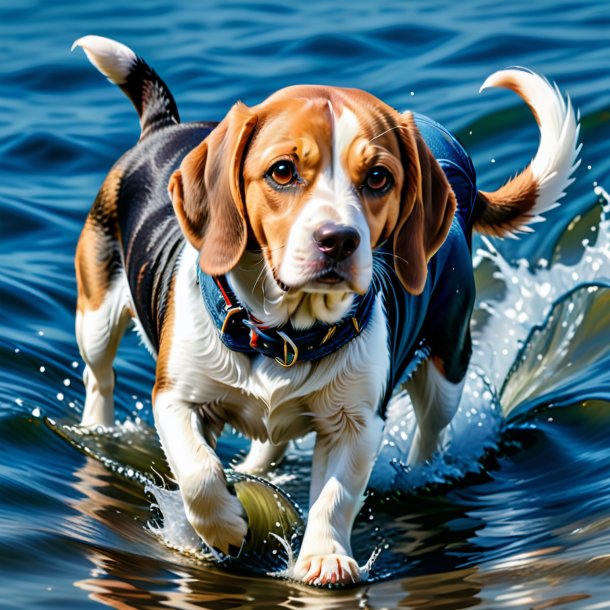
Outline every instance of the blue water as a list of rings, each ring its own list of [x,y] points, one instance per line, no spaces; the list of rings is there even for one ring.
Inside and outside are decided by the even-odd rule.
[[[610,311],[608,227],[595,186],[610,188],[610,4],[600,0],[519,2],[478,1],[282,2],[57,2],[3,0],[0,11],[0,608],[278,608],[491,608],[610,608]],[[82,366],[73,335],[75,288],[72,260],[78,234],[99,185],[116,158],[136,141],[140,129],[129,102],[88,64],[82,53],[69,54],[73,40],[90,32],[119,39],[145,57],[171,86],[184,120],[218,120],[237,99],[254,104],[282,85],[313,82],[367,89],[394,106],[427,114],[451,129],[471,152],[482,189],[492,190],[532,158],[537,140],[535,124],[516,96],[500,91],[476,93],[489,73],[510,65],[526,65],[557,81],[581,113],[582,164],[564,202],[534,234],[513,242],[476,242],[477,248],[499,253],[477,257],[476,343],[468,405],[460,421],[470,445],[455,443],[452,456],[421,472],[405,472],[400,463],[400,421],[393,422],[369,497],[356,526],[353,548],[361,564],[379,547],[370,582],[353,589],[322,591],[260,574],[266,558],[227,571],[171,549],[152,532],[148,521],[160,518],[142,484],[128,473],[164,469],[151,426],[150,395],[154,365],[134,335],[127,338],[118,358],[117,418],[133,425],[113,439],[93,439],[97,449],[86,456],[45,424],[45,417],[76,424],[83,404]],[[296,447],[277,481],[299,501],[305,493],[307,447]],[[245,445],[242,439],[230,438],[220,446],[226,460]],[[99,459],[114,455],[120,467]]]

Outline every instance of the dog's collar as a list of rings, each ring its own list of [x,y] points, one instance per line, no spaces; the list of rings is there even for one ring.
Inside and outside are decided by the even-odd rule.
[[[197,280],[206,307],[219,331],[221,341],[232,350],[247,353],[258,353],[274,359],[280,365],[286,368],[293,366],[298,360],[309,361],[318,360],[338,350],[361,333],[371,318],[374,302],[374,294],[370,288],[364,296],[356,296],[349,314],[335,325],[317,324],[306,330],[294,330],[290,322],[279,328],[266,327],[240,304],[230,287],[225,276],[212,277],[202,272],[197,264]]]

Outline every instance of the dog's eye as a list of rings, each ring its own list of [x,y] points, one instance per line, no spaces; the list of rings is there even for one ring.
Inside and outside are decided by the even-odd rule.
[[[375,166],[368,171],[363,185],[370,190],[380,194],[390,189],[393,184],[393,178],[391,173],[386,168],[379,166]]]
[[[278,186],[287,186],[298,180],[298,175],[294,165],[291,161],[283,160],[271,166],[266,175],[269,178]]]

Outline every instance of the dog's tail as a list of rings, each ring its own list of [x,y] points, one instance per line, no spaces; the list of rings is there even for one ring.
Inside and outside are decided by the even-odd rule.
[[[178,110],[174,99],[167,86],[154,70],[128,47],[111,39],[93,35],[88,35],[75,41],[72,48],[81,47],[93,65],[113,83],[119,86],[129,98],[137,110],[140,119],[141,131],[140,140],[152,132],[180,122]]]
[[[474,227],[478,232],[498,236],[513,236],[517,233],[533,231],[527,225],[545,220],[541,214],[558,206],[558,202],[564,195],[564,189],[573,182],[572,174],[580,163],[578,157],[581,147],[578,143],[579,127],[578,120],[574,113],[569,97],[565,100],[556,85],[551,85],[544,77],[521,68],[512,68],[494,73],[484,83],[480,91],[490,87],[503,87],[513,90],[525,101],[534,115],[540,131],[540,142],[536,155],[525,169],[494,192],[479,192],[474,213],[475,222]]]

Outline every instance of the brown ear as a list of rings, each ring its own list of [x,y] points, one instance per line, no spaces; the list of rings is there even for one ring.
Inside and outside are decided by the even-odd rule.
[[[247,239],[247,228],[242,189],[241,173],[243,156],[253,130],[257,122],[257,116],[242,103],[237,103],[218,126],[195,148],[184,158],[178,170],[171,176],[168,187],[175,211],[185,236],[192,245],[200,251],[200,265],[203,271],[210,275],[221,275],[231,270],[237,263],[245,250]]]
[[[398,221],[394,233],[393,249],[395,270],[405,289],[411,294],[418,295],[422,293],[427,277],[427,264],[443,243],[447,236],[456,210],[455,196],[443,171],[427,146],[409,113],[402,116],[400,134],[405,160],[405,181]]]

